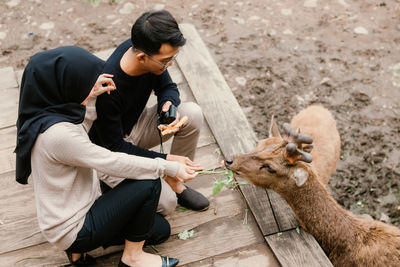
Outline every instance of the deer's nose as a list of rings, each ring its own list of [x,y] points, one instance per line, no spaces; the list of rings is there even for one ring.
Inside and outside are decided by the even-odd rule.
[[[229,167],[231,164],[232,166],[233,160],[231,156],[227,156],[225,159],[225,163],[224,161],[226,167]]]

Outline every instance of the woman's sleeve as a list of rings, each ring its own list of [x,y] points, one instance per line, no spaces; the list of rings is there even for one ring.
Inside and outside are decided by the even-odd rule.
[[[48,154],[55,160],[65,165],[89,168],[94,169],[108,175],[124,178],[139,179],[156,179],[165,175],[175,177],[179,168],[179,163],[169,161],[159,158],[152,159],[118,152],[114,152],[99,146],[92,143],[84,130],[82,125],[77,125],[63,122],[54,125],[45,131],[43,138],[45,138],[45,148]]]

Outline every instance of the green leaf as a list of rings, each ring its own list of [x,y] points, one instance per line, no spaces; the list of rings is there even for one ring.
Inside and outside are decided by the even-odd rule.
[[[224,181],[222,180],[218,180],[214,182],[213,187],[213,196],[216,196],[222,189],[225,185]]]
[[[300,226],[296,227],[296,231],[299,235],[300,233],[300,227],[298,227]]]
[[[187,207],[179,206],[178,207],[178,212],[192,211],[190,210],[192,209],[185,208]]]
[[[184,231],[178,234],[178,238],[182,240],[186,240],[190,238],[194,237],[194,230],[188,231],[189,230],[184,230]]]
[[[277,235],[279,238],[283,233],[282,232],[278,232]]]

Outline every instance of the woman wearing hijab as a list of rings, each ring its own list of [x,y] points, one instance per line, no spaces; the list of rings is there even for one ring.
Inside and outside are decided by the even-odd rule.
[[[94,259],[85,253],[100,246],[104,247],[126,243],[119,266],[175,266],[179,260],[146,253],[142,250],[143,244],[156,244],[165,241],[170,235],[170,224],[161,216],[156,213],[161,188],[160,177],[169,176],[182,181],[189,181],[197,175],[189,168],[177,162],[167,161],[159,158],[153,159],[112,152],[90,142],[87,133],[95,117],[95,99],[98,94],[115,89],[111,75],[101,74],[104,62],[80,47],[61,47],[36,54],[31,59],[24,71],[21,87],[17,126],[17,146],[15,151],[17,157],[16,180],[25,185],[30,173],[33,181],[39,226],[47,241],[66,251],[71,263],[77,266],[94,264]],[[99,184],[98,179],[94,177],[92,169],[114,176],[129,178],[103,196],[98,192]]]

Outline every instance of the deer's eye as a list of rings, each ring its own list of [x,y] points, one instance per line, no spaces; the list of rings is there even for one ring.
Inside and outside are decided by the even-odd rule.
[[[277,172],[268,165],[269,164],[264,164],[264,165],[260,167],[260,170],[264,168],[270,173],[272,174]]]

